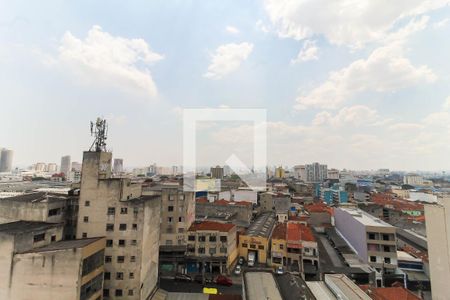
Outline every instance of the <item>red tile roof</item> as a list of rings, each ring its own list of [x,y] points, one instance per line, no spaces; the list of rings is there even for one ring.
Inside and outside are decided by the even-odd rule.
[[[367,286],[360,286],[372,299],[377,300],[389,300],[393,299],[398,300],[420,300],[421,298],[417,296],[410,291],[402,287],[397,287],[375,288],[371,288]]]
[[[234,228],[236,228],[234,224],[225,223],[221,223],[212,221],[204,221],[200,222],[194,222],[190,227],[188,231],[213,231],[228,232]]]
[[[308,241],[315,242],[316,240],[312,232],[311,228],[305,225],[301,224],[300,223],[301,235],[301,239],[304,241]]]
[[[287,225],[286,223],[280,223],[276,225],[272,233],[272,239],[282,239],[282,240],[286,239]]]
[[[371,198],[372,202],[376,203],[383,206],[399,211],[424,211],[424,207],[423,204],[411,201],[406,200],[401,198],[397,198],[392,195],[394,194],[386,193],[376,193],[371,195]]]
[[[329,207],[329,206],[322,202],[318,203],[317,203],[305,205],[305,210],[309,212],[310,213],[315,213],[326,212],[330,214],[331,215],[333,215],[333,208]]]
[[[300,241],[301,239],[301,230],[300,226],[302,226],[298,223],[288,223],[287,226],[287,235],[286,239],[289,241]]]
[[[209,202],[207,198],[205,197],[200,197],[202,198],[197,198],[196,201],[198,203],[207,203]]]

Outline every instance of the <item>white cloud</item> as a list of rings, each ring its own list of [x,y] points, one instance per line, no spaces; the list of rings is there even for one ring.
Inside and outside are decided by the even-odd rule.
[[[316,41],[306,40],[303,44],[302,48],[295,59],[292,60],[291,63],[299,63],[308,61],[312,60],[316,60],[318,59],[318,55],[319,49],[316,45]]]
[[[241,63],[247,59],[253,49],[253,44],[245,42],[238,44],[232,43],[219,46],[216,50],[211,59],[211,63],[208,67],[207,71],[204,75],[204,77],[214,79],[220,79],[229,74],[235,71],[240,67]]]
[[[237,28],[233,26],[228,25],[225,29],[226,31],[227,32],[231,34],[239,34],[240,32],[241,31]]]
[[[433,23],[433,28],[435,29],[439,29],[445,27],[449,24],[450,20],[450,18],[446,18],[444,19],[443,19],[437,22]]]
[[[344,107],[334,116],[330,113],[326,111],[321,112],[316,115],[312,122],[313,126],[328,126],[330,125],[336,127],[347,125],[355,126],[368,125],[374,125],[379,119],[377,111],[366,106],[362,105],[357,105],[349,107]]]
[[[152,97],[157,96],[157,88],[147,66],[164,58],[163,56],[151,50],[147,42],[142,39],[130,39],[114,36],[104,31],[98,26],[93,26],[89,31],[86,38],[83,40],[76,37],[71,32],[66,32],[63,37],[59,49],[59,54],[58,61],[67,66],[79,75],[81,80],[96,83],[100,81],[126,90],[143,91]]]
[[[443,109],[445,110],[449,110],[450,112],[450,95],[445,101],[443,105]]]
[[[430,68],[424,65],[420,66],[414,66],[408,59],[403,56],[403,46],[408,36],[417,31],[423,29],[426,25],[428,18],[425,17],[418,20],[413,20],[404,27],[384,38],[388,45],[377,48],[371,53],[367,59],[360,59],[353,62],[348,66],[338,71],[331,72],[327,80],[307,93],[298,97],[295,108],[300,110],[311,107],[331,109],[335,109],[358,93],[365,92],[390,92],[420,83],[427,83],[434,82],[437,77]]]
[[[265,0],[265,9],[279,36],[292,38],[300,40],[316,35],[324,35],[332,44],[343,45],[348,45],[352,47],[360,47],[367,43],[382,39],[398,21],[406,17],[416,16],[444,6],[449,3],[449,0],[433,0],[429,1],[417,0],[400,1],[382,0],[375,1],[371,0],[350,0],[346,1],[324,0]]]

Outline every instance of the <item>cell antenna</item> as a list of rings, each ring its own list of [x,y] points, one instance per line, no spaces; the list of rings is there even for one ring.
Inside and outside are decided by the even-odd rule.
[[[102,152],[100,151],[106,152],[106,144],[108,127],[106,121],[106,119],[97,118],[96,122],[90,122],[91,136],[94,136],[95,138],[89,150],[89,151]]]

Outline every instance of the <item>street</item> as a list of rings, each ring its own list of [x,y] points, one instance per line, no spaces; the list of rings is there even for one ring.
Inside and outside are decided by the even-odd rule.
[[[198,293],[202,293],[203,289],[203,285],[195,282],[184,282],[176,281],[172,279],[160,279],[160,288],[161,288],[169,292],[177,292]],[[207,287],[217,288],[220,294],[241,295],[242,293],[242,284],[234,284],[229,287],[219,285],[212,283],[204,286]]]

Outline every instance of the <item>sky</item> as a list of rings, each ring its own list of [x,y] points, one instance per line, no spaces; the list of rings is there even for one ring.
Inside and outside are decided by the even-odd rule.
[[[155,162],[161,166],[183,165],[183,109],[212,108],[230,110],[239,108],[265,109],[267,113],[267,165],[292,165],[318,161],[339,169],[450,170],[450,0],[353,0],[169,1],[2,1],[0,7],[0,146],[14,150],[14,165],[24,166],[39,162],[60,162],[60,156],[70,154],[73,161],[79,161],[92,142],[88,123],[100,116],[106,118],[109,124],[108,147],[115,157],[123,158],[125,167],[145,166]],[[197,127],[197,161],[204,165],[223,164],[230,153],[237,153],[252,161],[252,122],[207,122]]]

